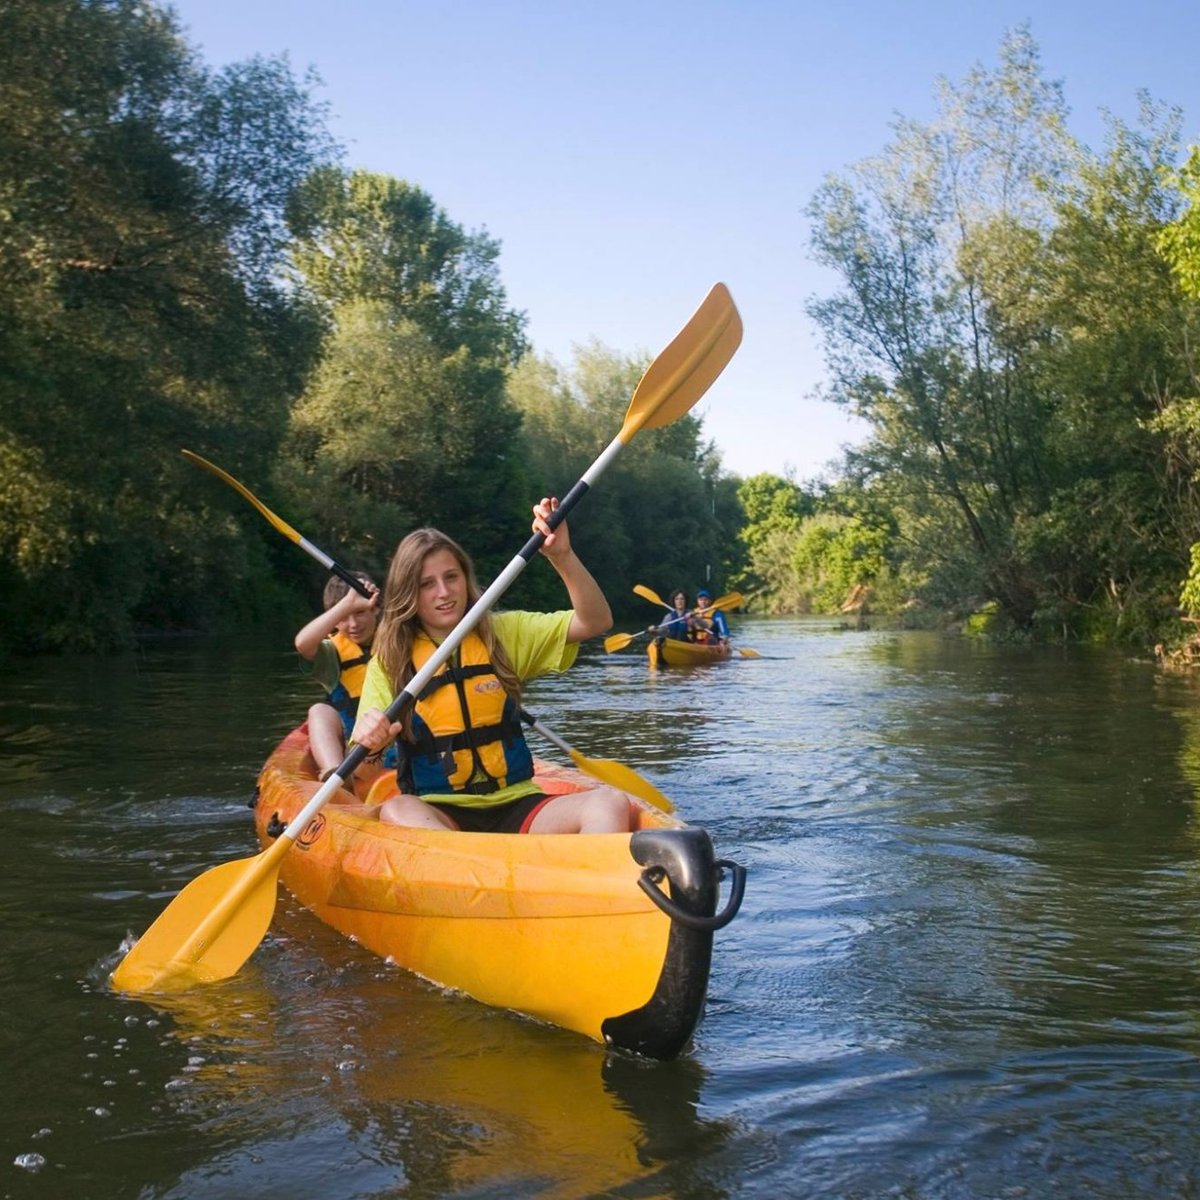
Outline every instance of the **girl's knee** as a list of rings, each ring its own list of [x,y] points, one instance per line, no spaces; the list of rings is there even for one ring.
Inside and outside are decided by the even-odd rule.
[[[410,812],[409,803],[410,797],[401,795],[389,797],[379,806],[379,818],[383,823],[398,824],[411,824],[404,817]]]
[[[381,805],[379,811],[379,819],[385,823],[404,826],[438,829],[450,828],[449,824],[438,811],[426,804],[417,796],[403,794],[387,798]]]
[[[627,832],[632,828],[631,811],[629,797],[623,792],[611,787],[604,787],[590,798],[584,828],[599,832]]]
[[[611,818],[617,831],[624,832],[632,829],[632,813],[629,798],[622,792],[614,791],[610,801],[610,808]]]

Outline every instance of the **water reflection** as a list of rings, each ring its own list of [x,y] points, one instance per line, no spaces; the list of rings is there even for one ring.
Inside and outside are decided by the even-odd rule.
[[[661,1064],[614,1056],[580,1038],[452,997],[369,959],[295,912],[256,967],[223,984],[151,1001],[170,1021],[187,1059],[169,1093],[176,1109],[200,1116],[213,1156],[186,1171],[163,1196],[213,1195],[214,1182],[235,1171],[240,1194],[263,1194],[301,1176],[308,1190],[324,1181],[338,1195],[338,1179],[354,1178],[355,1196],[399,1190],[412,1197],[453,1195],[571,1197],[612,1194],[666,1170],[677,1171],[681,1149],[703,1157],[720,1147],[728,1125],[698,1115],[705,1072],[692,1058]],[[253,1146],[253,1162],[246,1166],[246,1146]],[[725,1194],[706,1185],[705,1197]]]
[[[941,1046],[954,1037],[1012,1038],[1018,1045],[1056,1045],[1078,1040],[1135,1044],[1151,1034],[1160,1043],[1200,1047],[1192,1014],[1198,976],[1194,958],[1195,920],[1200,917],[1200,878],[1194,870],[1191,806],[1180,805],[1177,747],[1155,709],[1155,668],[1082,648],[1060,651],[1061,669],[1046,674],[1046,654],[967,646],[948,649],[929,637],[883,643],[876,651],[893,675],[889,701],[878,710],[889,755],[880,765],[879,786],[894,798],[892,811],[846,850],[843,872],[866,882],[863,899],[868,927],[854,943],[855,974],[873,1002],[862,1023],[877,1025],[881,1012]]]

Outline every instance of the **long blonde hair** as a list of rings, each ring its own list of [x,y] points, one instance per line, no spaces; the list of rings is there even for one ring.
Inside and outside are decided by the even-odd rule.
[[[391,684],[394,697],[398,696],[415,673],[412,652],[417,635],[424,632],[417,615],[420,584],[425,559],[431,553],[446,549],[456,558],[466,580],[468,608],[482,595],[471,558],[452,538],[436,529],[420,528],[407,535],[399,544],[390,563],[385,588],[382,614],[372,647]],[[489,614],[484,613],[473,630],[482,640],[505,692],[519,705],[521,699],[521,684],[495,634]],[[410,729],[411,705],[402,720],[406,736]]]

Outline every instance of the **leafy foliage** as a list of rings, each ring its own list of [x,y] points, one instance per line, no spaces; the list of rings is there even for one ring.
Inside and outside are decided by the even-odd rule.
[[[644,613],[644,604],[628,599],[632,584],[642,582],[662,594],[681,586],[691,594],[705,581],[720,592],[731,568],[726,557],[741,520],[735,497],[719,486],[716,450],[702,440],[700,419],[689,414],[664,428],[641,433],[607,471],[604,483],[571,518],[572,538],[618,613]],[[508,391],[525,417],[525,455],[534,484],[558,495],[579,477],[620,428],[632,394],[650,360],[644,355],[626,356],[594,342],[577,348],[575,361],[569,369],[535,355],[528,355],[513,374]]]
[[[415,524],[438,524],[461,540],[490,579],[526,537],[532,500],[565,492],[615,434],[649,357],[582,343],[568,367],[533,354],[499,276],[500,243],[484,231],[466,231],[415,183],[342,166],[311,76],[297,77],[284,60],[258,58],[210,72],[182,40],[171,11],[140,0],[0,0],[0,639],[0,647],[101,649],[128,643],[135,632],[260,620],[295,602],[313,569],[227,490],[180,459],[184,445],[217,461],[337,556],[382,573],[395,541]],[[1024,28],[1005,37],[996,66],[938,86],[936,115],[926,123],[899,118],[882,152],[826,180],[809,205],[814,253],[839,282],[809,307],[824,336],[831,398],[865,419],[871,432],[834,481],[813,487],[771,475],[731,477],[696,416],[639,435],[572,519],[573,540],[622,614],[646,616],[629,587],[745,589],[762,611],[831,611],[855,588],[871,587],[873,608],[995,612],[988,623],[1032,634],[1153,640],[1181,635],[1176,606],[1200,620],[1200,376],[1200,148],[1179,164],[1179,114],[1145,98],[1135,126],[1111,120],[1099,153],[1068,135],[1063,89],[1043,77],[1035,43]],[[548,608],[562,601],[557,577],[535,564],[515,585],[508,602]]]
[[[179,38],[170,12],[127,0],[9,0],[0,57],[0,452],[7,466],[0,537],[5,637],[28,648],[113,645],[128,641],[136,625],[169,626],[213,618],[219,597],[251,596],[242,579],[255,549],[218,521],[196,520],[181,444],[223,449],[230,467],[271,453],[283,429],[290,387],[305,367],[306,312],[269,282],[279,263],[282,194],[331,151],[309,91],[282,64],[259,61],[216,75],[206,72]]]
[[[335,542],[372,570],[382,571],[396,542],[416,525],[440,524],[480,556],[500,554],[512,529],[528,510],[527,492],[513,451],[521,418],[501,394],[480,393],[466,348],[443,358],[423,330],[380,301],[361,300],[344,303],[338,310],[321,359],[292,415],[279,466],[279,487],[311,528],[329,530]]]
[[[1176,405],[1189,381],[1185,348],[1193,318],[1156,250],[1176,203],[1164,184],[1177,141],[1177,115],[1144,100],[1139,129],[1111,120],[1104,154],[1093,154],[1066,135],[1062,90],[1041,77],[1036,47],[1025,29],[1006,37],[995,72],[977,69],[959,86],[941,85],[938,116],[928,124],[899,120],[895,140],[881,155],[826,183],[811,204],[816,255],[839,273],[843,287],[809,308],[823,329],[833,378],[832,395],[868,421],[872,436],[847,459],[847,477],[875,506],[884,499],[903,554],[901,574],[922,599],[945,609],[969,610],[993,600],[1009,626],[1061,635],[1104,629],[1121,637],[1149,637],[1167,616],[1162,597],[1198,515],[1186,474],[1195,449],[1182,436],[1168,447],[1165,420],[1185,429]]]
[[[743,550],[743,567],[735,579],[737,587],[752,591],[751,604],[761,607],[769,607],[774,611],[806,611],[810,602],[793,578],[789,561],[791,544],[798,535],[803,518],[813,512],[813,498],[791,481],[768,473],[761,473],[738,482],[735,495],[745,517],[738,536]]]
[[[329,166],[314,172],[294,196],[290,218],[297,233],[290,252],[300,279],[326,313],[330,329],[319,364],[292,414],[277,473],[295,508],[310,513],[316,527],[329,530],[364,563],[381,572],[396,541],[415,525],[438,524],[462,542],[486,571],[511,556],[511,529],[527,517],[531,501],[515,446],[521,418],[504,393],[506,374],[525,348],[522,315],[509,307],[495,267],[499,245],[483,234],[466,234],[421,190],[402,181],[361,171],[345,174]]]

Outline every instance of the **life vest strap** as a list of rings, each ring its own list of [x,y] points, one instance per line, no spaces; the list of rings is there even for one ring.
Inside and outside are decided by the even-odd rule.
[[[423,755],[432,761],[441,756],[452,755],[457,751],[467,750],[497,741],[511,742],[523,736],[519,719],[505,718],[496,725],[482,728],[476,727],[456,733],[434,737],[426,727],[417,731],[415,741],[411,747],[411,753]]]
[[[451,665],[431,678],[416,698],[418,702],[426,699],[433,693],[443,687],[453,683],[462,682],[481,675],[494,674],[494,670],[490,664],[484,663],[465,666]]]

